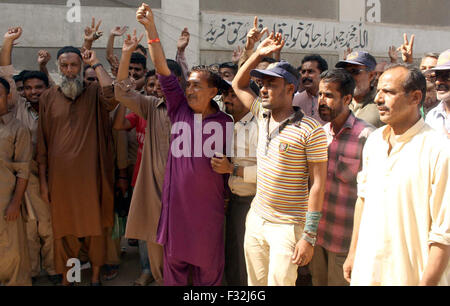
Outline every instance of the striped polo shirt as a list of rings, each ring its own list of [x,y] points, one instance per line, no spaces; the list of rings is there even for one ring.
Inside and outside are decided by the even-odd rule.
[[[308,181],[309,175],[308,162],[327,162],[327,140],[326,135],[319,122],[312,118],[304,115],[298,107],[294,107],[295,113],[280,123],[278,128],[270,133],[269,126],[271,115],[270,111],[264,110],[261,103],[261,99],[257,98],[252,104],[251,111],[258,120],[259,130],[257,157],[257,191],[252,204],[252,209],[265,220],[275,223],[305,223],[305,219],[308,208]]]

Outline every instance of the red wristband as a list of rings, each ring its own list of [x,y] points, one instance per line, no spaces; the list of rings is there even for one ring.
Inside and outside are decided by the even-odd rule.
[[[148,40],[148,44],[157,43],[155,42],[160,42],[160,39],[159,38],[155,38],[157,39]]]

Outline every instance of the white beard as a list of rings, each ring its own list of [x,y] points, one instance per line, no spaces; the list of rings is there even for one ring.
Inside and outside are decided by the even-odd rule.
[[[70,79],[62,75],[61,76],[61,81],[59,85],[60,85],[61,90],[66,97],[71,99],[74,100],[79,96],[80,96],[83,90],[83,84],[81,76],[79,75],[75,78],[74,79]]]

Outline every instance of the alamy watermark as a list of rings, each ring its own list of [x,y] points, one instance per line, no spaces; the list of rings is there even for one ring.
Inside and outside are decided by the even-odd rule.
[[[215,155],[220,155],[224,151],[227,157],[236,157],[240,158],[251,157],[256,157],[257,147],[249,147],[244,144],[250,143],[249,138],[252,132],[257,131],[258,127],[255,122],[250,121],[235,133],[233,122],[227,122],[225,128],[220,123],[212,121],[203,124],[201,114],[194,114],[194,122],[193,127],[188,123],[183,121],[175,122],[172,126],[171,133],[174,137],[171,144],[171,150],[172,156],[176,158],[185,157],[207,157],[211,158]],[[237,142],[237,150],[232,149]]]
[[[80,23],[81,21],[81,5],[80,0],[68,0],[66,6],[70,8],[67,12],[66,16],[66,20],[70,23],[76,23],[74,22]]]

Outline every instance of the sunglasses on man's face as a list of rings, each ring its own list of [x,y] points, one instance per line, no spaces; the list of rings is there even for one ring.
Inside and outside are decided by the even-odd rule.
[[[445,82],[449,82],[450,80],[450,70],[447,70],[443,71],[436,71],[436,80],[444,81]]]
[[[368,69],[364,69],[352,68],[346,68],[345,70],[353,76],[359,75],[361,73],[365,71],[369,71]]]

